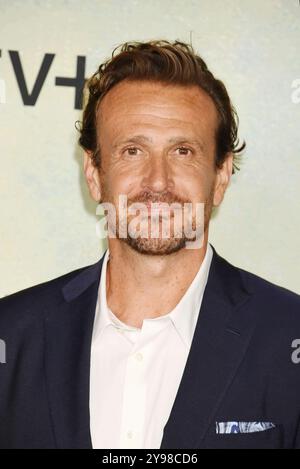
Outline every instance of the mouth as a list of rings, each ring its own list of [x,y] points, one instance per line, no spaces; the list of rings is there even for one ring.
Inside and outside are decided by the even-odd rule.
[[[149,216],[152,214],[155,215],[159,214],[163,216],[168,216],[166,215],[173,216],[174,216],[174,210],[170,208],[168,204],[156,202],[154,203],[151,202],[146,204]]]

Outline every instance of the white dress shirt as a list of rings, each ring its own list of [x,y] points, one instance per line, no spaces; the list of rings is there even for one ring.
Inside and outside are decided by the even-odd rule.
[[[122,449],[133,448],[160,449],[164,427],[168,419],[178,390],[192,341],[213,254],[212,248],[208,242],[204,259],[196,275],[184,295],[174,309],[169,313],[157,318],[144,320],[141,328],[131,327],[120,321],[107,306],[106,295],[106,270],[109,257],[109,249],[105,252],[99,286],[91,349],[90,392],[90,426],[93,449]]]

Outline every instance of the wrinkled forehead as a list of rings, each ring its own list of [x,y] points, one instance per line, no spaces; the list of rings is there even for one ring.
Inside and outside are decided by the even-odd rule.
[[[100,127],[104,126],[109,127],[114,134],[121,126],[148,125],[161,125],[165,127],[175,126],[200,127],[204,130],[214,132],[218,123],[218,113],[215,104],[209,95],[198,86],[194,86],[172,85],[158,82],[140,81],[123,81],[112,88],[104,97],[98,106],[97,117],[97,123]]]

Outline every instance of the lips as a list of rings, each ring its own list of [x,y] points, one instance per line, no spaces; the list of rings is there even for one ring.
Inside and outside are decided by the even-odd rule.
[[[150,215],[150,213],[156,214],[159,213],[163,215],[170,214],[170,216],[174,216],[174,212],[172,208],[171,210],[169,204],[156,202],[154,203],[147,203],[146,206]]]

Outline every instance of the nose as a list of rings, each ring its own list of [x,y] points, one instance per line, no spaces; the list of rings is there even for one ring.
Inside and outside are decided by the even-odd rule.
[[[142,188],[150,190],[151,192],[155,192],[160,193],[173,188],[173,182],[171,178],[171,172],[168,163],[162,154],[158,154],[149,160],[147,168],[145,168],[143,178],[142,184]]]

